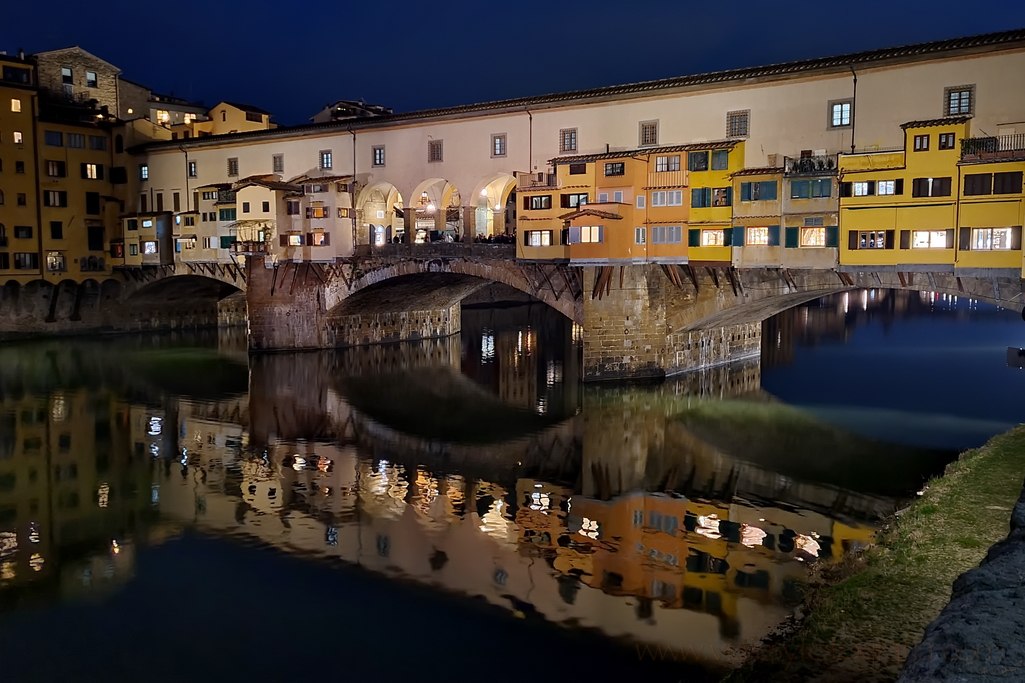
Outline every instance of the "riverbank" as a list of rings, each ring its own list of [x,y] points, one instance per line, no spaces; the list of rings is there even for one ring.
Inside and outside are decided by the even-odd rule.
[[[991,545],[1007,537],[1011,512],[1022,493],[1025,470],[1025,425],[991,439],[982,447],[965,452],[926,488],[925,492],[881,531],[877,544],[860,555],[835,566],[823,568],[804,608],[805,617],[789,625],[784,632],[759,650],[747,664],[724,679],[734,683],[753,681],[854,681],[866,683],[896,680],[911,648],[920,642],[926,627],[950,600],[952,583],[961,574],[979,564]]]

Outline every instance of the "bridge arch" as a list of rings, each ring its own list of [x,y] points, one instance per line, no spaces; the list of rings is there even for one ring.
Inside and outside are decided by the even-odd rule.
[[[140,283],[135,287],[130,287],[126,292],[126,303],[143,303],[186,304],[205,301],[218,301],[232,295],[243,291],[244,282],[233,284],[227,280],[192,273],[170,274]]]

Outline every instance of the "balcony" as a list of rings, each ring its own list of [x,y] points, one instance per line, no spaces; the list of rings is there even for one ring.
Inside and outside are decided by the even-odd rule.
[[[230,248],[231,253],[236,255],[243,256],[266,255],[268,252],[268,243],[264,241],[236,241],[231,243]]]
[[[674,171],[652,172],[647,173],[647,182],[644,189],[675,188],[687,187],[689,182],[688,171],[684,170],[678,170]]]
[[[1016,134],[1001,136],[969,138],[961,140],[961,160],[966,162],[987,161],[997,161],[1020,160],[1025,159],[1025,134]]]
[[[516,256],[516,244],[512,242],[504,243],[445,242],[435,242],[423,244],[394,244],[378,245],[371,248],[369,245],[359,245],[356,249],[357,254],[364,255],[372,254],[376,256],[397,258],[408,257],[479,257],[514,260]]]
[[[784,157],[785,176],[809,176],[834,175],[837,171],[837,162],[836,155],[814,155],[812,156],[802,156],[798,158]]]
[[[548,172],[536,172],[525,174],[519,174],[517,178],[517,190],[535,190],[556,189],[559,187],[557,174]]]

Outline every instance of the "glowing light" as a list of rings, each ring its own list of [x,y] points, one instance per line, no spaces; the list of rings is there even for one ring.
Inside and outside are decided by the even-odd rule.
[[[29,565],[34,571],[38,572],[42,570],[45,561],[41,554],[35,552],[30,558]]]
[[[713,514],[706,516],[699,516],[697,519],[697,526],[695,530],[697,533],[711,539],[718,539],[722,537],[719,531],[719,520],[717,516]]]
[[[38,522],[33,521],[29,523],[29,533],[28,537],[30,542],[34,544],[37,544],[41,542],[41,534],[39,530],[39,526]]]
[[[97,499],[98,507],[103,508],[108,508],[110,488],[108,484],[104,482],[99,487],[97,493]]]
[[[488,195],[487,189],[485,188],[480,191],[480,196],[483,197],[487,197]]]
[[[849,293],[845,292],[843,296],[843,310],[846,315],[849,311]]]
[[[6,581],[13,580],[16,575],[16,564],[12,561],[7,561],[0,563],[0,580]]]
[[[62,422],[66,417],[66,403],[65,398],[61,395],[55,395],[52,400],[51,411],[51,419],[55,422]]]
[[[599,524],[597,520],[592,520],[584,516],[581,523],[581,527],[578,533],[586,537],[596,540],[599,538]]]
[[[159,436],[162,432],[162,418],[158,417],[150,417],[148,424],[148,429],[147,434],[150,436]]]
[[[741,528],[740,542],[747,547],[755,547],[761,545],[764,539],[768,535],[765,531],[757,527],[744,524]]]
[[[495,357],[495,341],[494,334],[489,330],[484,330],[481,341],[481,354],[482,362],[492,362]]]
[[[111,552],[114,554],[119,554],[121,549],[120,546],[116,540],[112,540],[111,543]]]
[[[0,557],[14,553],[17,550],[18,546],[17,534],[13,532],[0,532]]]

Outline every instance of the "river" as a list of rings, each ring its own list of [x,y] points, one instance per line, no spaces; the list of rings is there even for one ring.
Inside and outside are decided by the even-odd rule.
[[[880,520],[900,507],[959,452],[1024,420],[1023,371],[1008,367],[1006,347],[1025,345],[1025,327],[1018,314],[966,299],[873,289],[833,296],[791,310],[763,323],[763,359],[685,375],[656,384],[581,385],[580,329],[542,305],[463,309],[463,333],[450,339],[331,352],[248,356],[239,332],[40,341],[0,346],[0,660],[5,680],[281,680],[303,677],[523,680],[564,674],[601,680],[620,675],[660,680],[716,680],[798,605],[808,568],[871,543]]]

